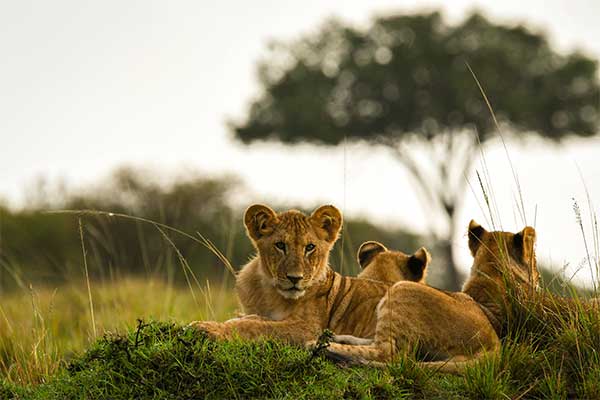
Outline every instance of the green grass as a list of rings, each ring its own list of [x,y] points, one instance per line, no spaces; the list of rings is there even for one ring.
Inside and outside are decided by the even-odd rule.
[[[400,359],[389,367],[381,370],[367,367],[342,368],[307,350],[288,346],[272,340],[254,342],[237,340],[226,342],[215,342],[179,323],[154,321],[132,323],[132,327],[121,333],[106,334],[92,343],[86,351],[63,362],[40,382],[18,385],[8,380],[0,381],[0,398],[40,399],[89,398],[127,399],[132,398],[345,398],[369,399],[436,398],[442,399],[573,398],[600,398],[600,358],[597,351],[600,347],[600,316],[597,309],[572,306],[558,311],[543,298],[525,301],[515,297],[508,335],[498,356],[490,356],[467,370],[464,376],[447,375],[421,368],[410,355]]]
[[[91,282],[94,313],[93,325],[88,291],[85,283],[77,282],[52,290],[33,288],[3,296],[0,305],[0,399],[129,398],[370,398],[478,399],[537,398],[600,398],[600,305],[590,306],[584,298],[565,299],[544,291],[531,297],[517,292],[509,294],[510,308],[501,354],[487,358],[467,370],[464,376],[447,375],[421,368],[411,355],[405,356],[383,370],[368,368],[341,368],[307,350],[284,345],[276,341],[248,341],[214,342],[195,332],[183,328],[188,322],[198,319],[222,320],[235,316],[236,302],[233,291],[206,283],[200,290],[172,285],[161,280],[126,278],[103,284]]]
[[[98,340],[81,356],[74,359],[63,368],[47,383],[13,392],[19,397],[37,399],[94,398],[128,399],[137,397],[150,398],[251,398],[259,397],[278,398],[403,398],[410,394],[409,386],[404,378],[404,385],[395,384],[394,375],[402,375],[400,370],[394,374],[377,370],[362,369],[344,370],[319,357],[313,357],[311,352],[283,345],[276,341],[244,342],[235,340],[230,342],[216,343],[193,331],[174,323],[152,322],[142,323],[135,329],[123,335],[108,335]],[[10,393],[16,388],[5,384],[4,391]]]
[[[598,305],[591,307],[584,298],[570,300],[543,292],[532,297],[510,292],[510,312],[501,352],[498,356],[490,356],[461,376],[446,375],[421,368],[410,355],[398,360],[388,368],[381,370],[366,368],[341,368],[309,351],[284,345],[276,341],[248,342],[215,342],[182,327],[192,320],[201,319],[223,320],[235,316],[236,302],[233,291],[205,284],[202,290],[191,291],[190,287],[177,287],[160,280],[127,278],[105,284],[91,283],[95,321],[92,325],[88,291],[85,284],[75,282],[53,290],[33,288],[3,296],[0,305],[0,399],[129,398],[380,398],[498,399],[515,398],[600,398],[600,314]]]

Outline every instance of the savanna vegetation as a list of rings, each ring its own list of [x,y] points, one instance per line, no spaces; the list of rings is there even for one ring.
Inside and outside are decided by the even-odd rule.
[[[51,317],[48,309],[38,309],[33,332],[39,334],[30,339],[26,337],[12,337],[18,353],[26,357],[0,381],[0,398],[58,399],[69,398],[257,398],[457,398],[490,399],[513,398],[597,398],[600,394],[600,361],[597,357],[599,308],[585,309],[576,305],[566,311],[552,305],[561,300],[544,293],[545,300],[510,297],[513,309],[500,355],[488,358],[466,371],[464,376],[441,374],[419,367],[411,355],[401,357],[388,368],[383,370],[364,367],[342,368],[321,357],[319,352],[290,347],[275,341],[250,342],[246,341],[214,342],[181,324],[189,316],[219,318],[231,304],[220,304],[218,309],[199,308],[188,294],[173,292],[166,299],[155,296],[158,290],[168,291],[168,287],[149,282],[127,282],[108,288],[99,288],[93,292],[100,312],[97,319],[102,328],[115,325],[121,328],[99,336],[86,350],[69,354],[57,334],[62,322],[64,329],[77,329],[78,322],[89,332],[89,322],[82,318]],[[68,303],[70,308],[87,308],[86,293],[71,291],[72,298],[80,300]],[[151,313],[161,321],[134,318]],[[4,336],[2,344],[6,345],[8,338]],[[324,346],[327,340],[325,334],[322,339]],[[545,309],[538,307],[547,301]],[[88,337],[78,339],[87,343]],[[222,298],[230,299],[231,292]]]
[[[168,184],[158,183],[150,174],[122,168],[108,182],[83,190],[52,196],[42,190],[30,196],[31,202],[19,210],[0,205],[0,398],[62,399],[67,398],[444,398],[600,398],[600,315],[597,304],[587,299],[598,293],[580,290],[559,275],[544,272],[541,292],[526,298],[515,292],[508,297],[511,305],[500,355],[487,358],[458,377],[420,368],[411,355],[402,356],[386,369],[340,368],[313,351],[290,347],[276,341],[217,343],[184,327],[189,321],[201,319],[223,320],[237,315],[232,273],[253,254],[242,223],[244,185],[233,177],[191,177]],[[457,26],[447,26],[438,13],[379,17],[364,31],[334,21],[313,36],[272,47],[276,55],[260,65],[264,94],[252,103],[247,121],[232,124],[236,136],[244,142],[275,139],[288,143],[310,141],[333,146],[351,139],[389,146],[411,173],[433,218],[444,221],[442,230],[421,238],[411,230],[387,230],[363,220],[345,219],[343,233],[332,253],[332,267],[347,275],[359,271],[353,256],[360,242],[377,239],[391,248],[411,251],[444,240],[430,269],[450,267],[445,279],[430,284],[456,288],[458,281],[449,240],[464,191],[464,178],[485,142],[493,140],[502,126],[516,133],[534,133],[557,141],[569,135],[591,136],[597,133],[599,88],[596,62],[579,53],[557,54],[542,35],[520,26],[497,26],[476,13]],[[587,264],[598,271],[598,231],[591,234]],[[497,112],[498,122],[486,111],[487,104],[465,61],[472,67]],[[414,147],[430,155],[431,168],[423,168],[411,157]],[[479,182],[484,192],[493,182]],[[321,338],[322,347],[327,346],[327,331]],[[271,205],[277,208],[289,208],[293,205]]]
[[[273,397],[278,398],[497,398],[514,397],[535,398],[594,398],[599,392],[600,360],[597,356],[599,311],[555,295],[587,298],[594,293],[577,289],[559,276],[545,271],[542,281],[545,288],[537,299],[510,298],[513,305],[500,357],[489,357],[461,377],[435,373],[418,367],[411,355],[401,358],[387,369],[341,368],[311,351],[290,347],[275,341],[217,343],[183,328],[188,321],[201,319],[222,320],[235,316],[237,307],[231,278],[221,260],[202,244],[162,225],[164,216],[147,206],[132,210],[117,204],[117,196],[107,196],[113,203],[103,205],[100,199],[77,196],[78,208],[114,209],[113,216],[95,213],[67,214],[48,214],[30,209],[19,211],[4,210],[3,221],[14,221],[3,226],[3,270],[5,275],[0,312],[0,398],[190,398],[198,397],[221,398]],[[402,239],[389,247],[415,247],[419,239],[412,235],[379,230],[366,222],[347,222],[361,240],[375,237],[384,242]],[[11,226],[25,238],[33,237],[47,245],[56,239],[56,248],[43,248],[52,258],[30,251],[18,252],[19,246],[6,235]],[[207,187],[204,179],[196,178],[194,182],[164,187],[146,182],[144,187],[153,188],[153,200],[169,198],[182,187]],[[135,260],[136,252],[126,253],[125,249],[140,249],[142,240],[157,247],[137,255],[139,263],[149,259],[153,269],[137,268],[128,269],[114,260]],[[176,229],[195,237],[193,224],[182,221],[171,222]],[[118,216],[118,212],[138,212],[141,218],[157,218],[156,223]],[[118,171],[116,181],[125,176],[136,183],[135,171]],[[206,255],[214,270],[204,270],[202,262],[194,259]],[[147,193],[126,196],[141,205]],[[338,247],[333,255],[333,266],[338,266],[342,256]],[[247,247],[239,220],[237,241]],[[216,235],[218,247],[228,243],[226,234]],[[26,269],[29,262],[52,269],[44,273],[43,268]],[[43,280],[54,271],[62,271],[54,280]],[[105,229],[105,236],[94,236],[95,229]],[[55,261],[64,256],[64,271]],[[113,255],[109,249],[122,249],[123,253]],[[67,202],[49,208],[74,206]],[[36,248],[25,240],[25,250]],[[229,214],[215,212],[216,219]],[[215,221],[224,229],[231,229],[228,225]],[[348,264],[355,265],[348,251]],[[48,240],[41,238],[44,226]],[[214,202],[220,206],[228,204],[222,200]],[[114,241],[113,248],[102,240]],[[41,227],[26,232],[25,227]]]

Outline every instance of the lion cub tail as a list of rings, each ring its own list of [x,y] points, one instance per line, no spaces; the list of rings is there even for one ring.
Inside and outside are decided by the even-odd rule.
[[[341,364],[348,366],[353,365],[362,365],[377,368],[385,368],[389,366],[389,359],[373,346],[347,346],[342,345],[350,351],[340,352],[339,346],[335,351],[326,352],[326,357],[335,362]],[[487,352],[482,352],[471,357],[461,356],[454,357],[450,359],[441,361],[425,361],[416,363],[421,367],[439,372],[460,375],[464,373],[466,369],[477,365],[485,355],[490,354]]]
[[[435,370],[437,372],[452,373],[450,374],[461,375],[468,368],[473,367],[479,363],[482,359],[484,357],[490,354],[489,352],[481,352],[471,357],[461,356],[454,357],[447,360],[437,361],[419,362],[418,365],[422,367]]]

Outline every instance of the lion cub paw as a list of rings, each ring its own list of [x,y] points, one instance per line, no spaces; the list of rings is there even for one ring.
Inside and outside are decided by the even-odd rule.
[[[225,333],[223,328],[222,323],[217,322],[213,321],[193,321],[186,327],[190,329],[194,329],[197,331],[206,335],[212,339],[219,339],[225,337]]]

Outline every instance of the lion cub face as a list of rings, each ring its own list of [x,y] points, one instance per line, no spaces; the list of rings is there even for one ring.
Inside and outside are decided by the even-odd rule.
[[[431,258],[427,250],[423,247],[418,250],[412,255],[408,255],[402,252],[388,250],[383,244],[373,241],[369,241],[362,244],[359,249],[357,255],[358,261],[363,269],[361,273],[356,276],[360,278],[389,282],[397,282],[403,280],[424,283],[429,262]]]
[[[522,282],[537,288],[539,281],[539,275],[536,263],[535,249],[536,233],[534,228],[527,226],[522,231],[515,233],[499,231],[489,232],[472,219],[468,229],[468,240],[470,251],[474,258],[474,265],[478,270],[471,273],[483,272],[489,276],[496,276],[508,271],[512,277]],[[498,271],[496,266],[500,266],[505,271]]]
[[[342,216],[338,209],[330,205],[321,206],[308,217],[299,211],[292,210],[277,214],[267,206],[257,204],[249,207],[245,213],[244,220],[248,235],[258,252],[261,263],[261,272],[283,297],[291,299],[297,299],[303,296],[311,285],[325,276],[329,253],[338,236],[342,223]]]

